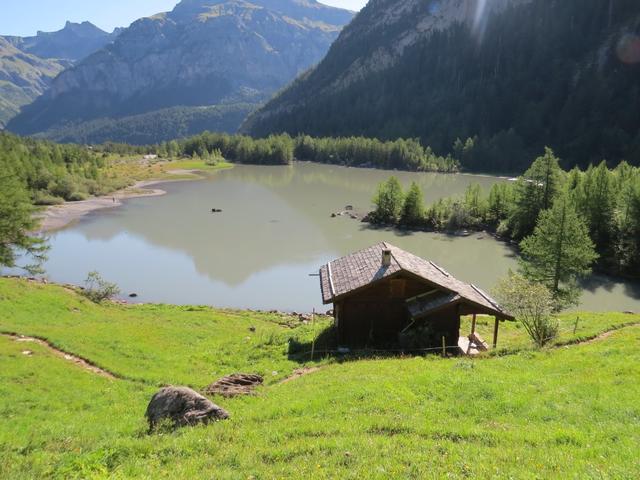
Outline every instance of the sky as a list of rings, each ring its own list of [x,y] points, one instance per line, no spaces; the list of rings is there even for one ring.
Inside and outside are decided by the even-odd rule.
[[[179,0],[0,0],[0,35],[11,35],[26,36],[35,35],[37,31],[55,31],[61,29],[67,20],[74,22],[90,21],[102,29],[110,32],[116,27],[126,27],[139,18],[171,10]],[[325,4],[355,10],[359,10],[366,4],[368,0],[319,0]]]

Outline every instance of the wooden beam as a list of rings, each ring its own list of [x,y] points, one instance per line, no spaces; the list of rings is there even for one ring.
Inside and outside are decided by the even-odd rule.
[[[494,335],[493,338],[493,348],[495,349],[497,346],[498,337],[499,323],[500,321],[498,317],[495,317]]]
[[[474,312],[472,319],[472,323],[471,334],[474,334],[476,330],[477,313],[476,315]]]

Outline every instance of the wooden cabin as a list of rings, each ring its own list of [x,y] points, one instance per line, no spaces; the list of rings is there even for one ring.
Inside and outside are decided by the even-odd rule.
[[[425,260],[390,244],[383,242],[329,263],[320,269],[321,290],[324,304],[332,304],[339,345],[352,348],[369,347],[389,347],[402,344],[402,339],[413,331],[428,332],[421,337],[429,339],[422,348],[442,348],[443,340],[448,352],[457,351],[466,354],[472,354],[487,349],[487,345],[475,331],[475,320],[478,314],[495,317],[493,347],[497,346],[499,322],[514,319],[497,302],[476,286],[462,282],[433,262]],[[460,318],[468,315],[474,316],[469,336],[460,337]]]

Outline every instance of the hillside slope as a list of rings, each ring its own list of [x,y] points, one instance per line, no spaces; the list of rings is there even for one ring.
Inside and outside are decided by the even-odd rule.
[[[68,64],[62,61],[45,59],[23,52],[2,37],[0,37],[0,128],[4,127],[9,120],[17,114],[22,106],[31,102],[45,91],[50,85],[54,77],[62,71]]]
[[[585,343],[540,351],[527,350],[481,359],[417,357],[319,359],[312,363],[287,355],[289,339],[310,342],[314,332],[312,325],[281,325],[276,316],[253,312],[223,311],[201,307],[96,305],[62,288],[0,278],[0,330],[44,337],[59,348],[94,361],[120,378],[107,379],[54,354],[42,345],[0,335],[0,478],[154,478],[191,479],[210,471],[217,478],[348,478],[637,478],[640,466],[636,448],[640,439],[640,412],[637,399],[640,394],[640,327],[629,325]],[[230,421],[149,436],[143,414],[150,397],[163,385],[170,383],[201,389],[224,375],[236,372],[265,374],[265,384],[255,396],[212,399],[231,413]],[[618,314],[582,315],[577,336],[588,335],[640,319],[636,316]],[[571,336],[574,315],[562,317],[562,331]],[[520,339],[524,330],[511,325],[509,332]],[[294,369],[306,367],[306,375],[291,375]]]
[[[324,6],[313,0],[184,0],[171,12],[139,20],[122,32],[116,41],[65,72],[56,79],[50,90],[10,123],[9,128],[17,133],[32,134],[58,128],[98,119],[116,120],[169,108],[260,103],[300,73],[320,60],[324,55],[344,24],[352,18],[352,12]],[[224,130],[236,130],[238,122]],[[122,140],[117,134],[112,140]],[[164,139],[177,136],[175,132]]]
[[[21,107],[31,103],[48,89],[56,76],[74,62],[84,58],[113,40],[120,31],[116,30],[110,35],[86,21],[80,24],[68,22],[64,28],[55,32],[40,32],[34,37],[0,36],[0,128],[4,127],[9,120],[19,113]]]
[[[371,0],[339,37],[319,67],[301,77],[247,121],[242,129],[258,136],[283,131],[316,135],[359,135],[385,137],[418,137],[441,153],[451,152],[455,139],[478,136],[473,149],[465,151],[465,167],[477,170],[519,171],[547,144],[555,148],[568,166],[606,159],[615,162],[623,158],[640,165],[640,33],[640,3],[634,0],[586,0],[579,2],[550,2],[546,0]]]

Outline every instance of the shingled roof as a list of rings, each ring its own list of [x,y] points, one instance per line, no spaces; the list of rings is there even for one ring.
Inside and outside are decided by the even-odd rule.
[[[434,262],[428,261],[385,242],[378,244],[333,261],[323,266],[320,270],[320,278],[323,301],[327,305],[341,299],[356,291],[381,280],[396,275],[400,272],[406,272],[450,294],[450,302],[459,301],[476,305],[490,313],[508,319],[514,318],[486,293],[474,285],[465,283],[455,278]],[[381,261],[384,250],[389,250],[391,254],[391,261],[388,267],[383,267]]]

